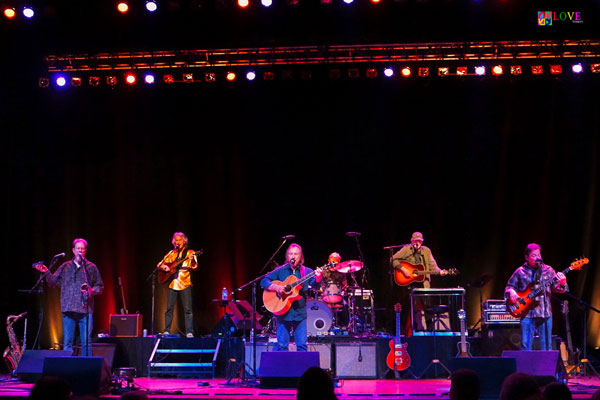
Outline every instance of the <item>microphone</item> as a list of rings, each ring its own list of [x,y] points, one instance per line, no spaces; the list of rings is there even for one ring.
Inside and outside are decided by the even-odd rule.
[[[59,254],[58,254],[53,257],[54,259],[62,257],[65,257],[66,254],[64,252]]]
[[[295,260],[293,257],[289,262],[290,266],[293,266],[295,264]]]
[[[345,235],[349,237],[357,237],[361,236],[361,233],[359,232],[346,232],[346,234]]]
[[[537,264],[541,264],[543,263],[543,259],[540,257],[536,259],[535,262]]]
[[[283,236],[282,239],[286,240],[293,239],[297,236],[293,235],[285,235],[287,236]]]
[[[27,312],[24,312],[20,314],[16,317],[19,318],[20,318],[27,315]]]

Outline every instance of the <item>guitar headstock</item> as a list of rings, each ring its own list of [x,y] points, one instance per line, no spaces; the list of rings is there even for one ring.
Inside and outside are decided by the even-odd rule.
[[[458,316],[459,320],[464,320],[466,318],[466,314],[465,310],[461,309],[458,312]]]
[[[569,268],[572,270],[580,270],[582,266],[589,263],[589,259],[587,258],[583,258],[576,260],[571,263]]]
[[[394,310],[396,313],[400,313],[402,309],[402,305],[400,303],[396,303],[394,306]]]
[[[447,275],[459,275],[460,273],[460,271],[458,269],[454,268],[450,269],[447,270]]]

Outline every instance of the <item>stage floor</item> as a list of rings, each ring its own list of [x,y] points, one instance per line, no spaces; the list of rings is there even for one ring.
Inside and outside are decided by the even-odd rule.
[[[295,389],[267,389],[240,385],[234,382],[227,387],[225,379],[213,379],[209,380],[189,379],[135,378],[135,384],[141,390],[148,391],[150,399],[213,399],[260,400],[264,399],[279,400],[288,400],[295,399]],[[352,399],[357,400],[369,399],[374,400],[380,399],[393,400],[397,399],[432,400],[441,400],[448,399],[448,393],[450,386],[450,381],[446,379],[434,379],[420,380],[407,379],[403,380],[340,380],[335,392],[340,400]],[[569,381],[569,386],[573,394],[573,399],[590,399],[592,394],[600,388],[600,378],[574,378]],[[28,396],[32,385],[13,381],[4,380],[0,386],[0,399],[4,400],[24,398]],[[100,399],[118,399],[120,395],[102,395]],[[201,382],[206,382],[210,386],[197,386]]]

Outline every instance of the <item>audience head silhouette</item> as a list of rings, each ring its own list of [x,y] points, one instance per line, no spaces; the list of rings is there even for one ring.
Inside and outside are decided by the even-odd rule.
[[[451,373],[451,383],[449,396],[450,400],[475,400],[479,399],[480,393],[480,380],[478,375],[474,370],[468,369],[458,369]]]
[[[67,381],[60,377],[44,376],[37,381],[31,390],[29,398],[37,400],[65,400],[71,398],[71,389]]]
[[[309,367],[299,379],[297,393],[297,400],[337,400],[334,391],[333,381],[330,374],[326,371],[317,367]]]
[[[567,385],[563,383],[559,382],[552,382],[545,387],[543,392],[543,396],[545,400],[572,400],[572,395]]]
[[[504,381],[501,388],[499,400],[542,400],[542,394],[537,383],[532,376],[521,372],[517,372],[508,376]]]

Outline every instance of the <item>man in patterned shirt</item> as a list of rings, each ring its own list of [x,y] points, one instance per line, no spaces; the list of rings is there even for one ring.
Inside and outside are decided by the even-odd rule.
[[[552,281],[556,276],[557,282],[553,285],[551,285],[536,298],[538,304],[527,313],[526,317],[521,320],[521,350],[531,350],[536,327],[540,338],[541,350],[552,350],[552,344],[551,340],[552,330],[552,308],[550,302],[551,291],[562,293],[568,289],[565,275],[561,272],[557,272],[550,266],[544,264],[541,255],[541,248],[538,244],[532,243],[527,245],[524,252],[526,262],[517,269],[510,278],[505,289],[505,299],[510,299],[513,303],[519,300],[518,292],[524,291],[531,282],[538,282],[542,283]]]
[[[88,242],[84,239],[78,238],[73,241],[73,259],[62,264],[53,275],[44,264],[35,266],[39,271],[45,274],[46,281],[50,287],[60,287],[61,308],[63,325],[64,350],[72,350],[75,337],[75,327],[79,327],[82,348],[81,356],[91,355],[91,332],[93,325],[92,315],[94,306],[94,300],[93,296],[101,294],[104,288],[103,282],[96,265],[85,258]]]
[[[174,249],[167,253],[163,259],[156,267],[166,272],[170,272],[170,266],[180,260],[187,258],[182,264],[181,268],[174,275],[174,279],[170,280],[167,298],[167,308],[165,314],[165,325],[164,334],[170,333],[173,316],[173,313],[178,295],[181,300],[185,316],[185,327],[186,337],[193,338],[192,284],[191,279],[190,270],[195,270],[198,266],[196,256],[193,250],[188,249],[188,237],[182,232],[177,232],[173,234],[172,242]]]

